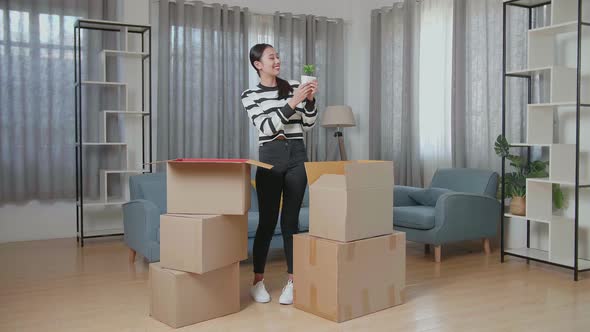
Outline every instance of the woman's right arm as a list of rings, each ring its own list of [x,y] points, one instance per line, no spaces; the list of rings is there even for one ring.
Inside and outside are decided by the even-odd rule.
[[[256,103],[251,96],[252,95],[245,92],[241,95],[242,103],[254,125],[264,136],[272,136],[276,134],[285,127],[283,126],[288,123],[290,117],[295,114],[295,110],[288,104],[282,107],[273,108],[265,110]]]

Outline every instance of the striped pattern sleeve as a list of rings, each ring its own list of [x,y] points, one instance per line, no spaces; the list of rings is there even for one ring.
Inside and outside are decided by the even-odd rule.
[[[242,103],[250,118],[253,124],[263,136],[271,136],[275,135],[280,131],[284,130],[285,125],[289,124],[289,118],[296,112],[287,104],[281,107],[269,108],[265,110],[256,102],[253,97],[254,93],[250,93],[250,91],[245,91],[241,97]]]
[[[300,112],[303,124],[303,129],[304,131],[308,131],[312,129],[315,125],[317,117],[318,112],[317,110],[315,98],[311,101],[307,101],[309,100],[304,101],[304,106],[302,110],[302,112]]]

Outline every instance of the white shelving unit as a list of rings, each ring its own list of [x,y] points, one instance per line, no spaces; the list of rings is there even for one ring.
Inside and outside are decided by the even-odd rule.
[[[151,172],[151,166],[147,169],[140,169],[138,165],[146,165],[152,161],[151,117],[151,26],[130,24],[118,22],[80,19],[74,24],[75,76],[76,164],[76,182],[77,190],[76,209],[77,219],[76,223],[77,239],[84,247],[84,239],[98,237],[122,235],[122,228],[108,228],[101,231],[84,229],[84,208],[119,208],[127,201],[126,180],[129,175]],[[119,89],[117,96],[118,104],[115,109],[106,109],[99,111],[98,119],[99,123],[98,137],[85,139],[83,132],[84,128],[84,119],[91,111],[82,106],[82,87],[89,87],[101,89]],[[82,43],[82,29],[115,33],[117,46],[113,49],[105,49],[98,52],[97,77],[85,77],[82,73],[83,68]],[[122,164],[116,169],[101,169],[95,174],[85,174],[84,167],[85,162],[84,158],[85,154],[99,153],[110,147],[119,147],[124,155]],[[134,66],[130,76],[128,73],[124,80],[131,79],[128,83],[116,81],[107,75],[110,64],[109,59],[129,61],[137,61],[137,71]],[[99,196],[92,198],[84,197],[84,180],[97,175],[99,186]],[[134,134],[128,132],[127,120],[131,118],[140,119],[141,125],[140,149],[135,141],[128,142]],[[110,121],[119,123],[118,127],[124,131],[121,142],[114,142],[108,130],[108,125]],[[110,180],[115,177],[120,177],[119,193],[114,193],[113,187],[109,187]],[[130,98],[134,100],[133,109],[130,110]],[[132,35],[139,36],[138,40],[130,40]],[[131,91],[132,82],[139,87]],[[140,153],[140,163],[136,159]],[[129,162],[133,154],[134,162]],[[90,38],[88,33],[83,38]],[[123,62],[125,66],[131,62]],[[140,75],[136,80],[132,77]]]
[[[578,208],[579,202],[578,189],[590,185],[588,179],[581,179],[580,162],[579,130],[580,112],[588,104],[583,100],[586,96],[580,92],[582,74],[580,69],[581,45],[581,37],[578,33],[586,23],[581,22],[579,12],[582,0],[504,0],[504,21],[508,8],[524,7],[528,8],[529,20],[527,69],[523,69],[507,71],[504,61],[504,91],[508,78],[527,79],[530,93],[531,78],[538,76],[549,85],[549,96],[546,102],[527,105],[527,120],[526,142],[510,144],[512,147],[531,148],[541,148],[549,154],[549,178],[529,178],[526,182],[526,216],[518,216],[503,212],[504,220],[527,223],[527,248],[504,248],[504,221],[502,225],[502,262],[505,255],[519,257],[568,268],[574,270],[574,279],[577,280],[579,272],[590,270],[590,260],[580,259],[578,251],[578,235],[579,221]],[[559,139],[554,131],[557,111],[566,108],[576,111],[576,142],[571,144],[559,144]],[[560,212],[565,216],[554,215],[553,206],[553,189],[556,184],[575,189],[575,216],[568,216],[565,211]],[[560,38],[572,38],[576,40],[578,65],[573,68],[566,66],[558,55]],[[530,222],[544,225],[548,228],[547,239],[547,251],[530,247]],[[534,29],[531,25],[532,8],[551,5],[551,25]],[[506,29],[504,29],[504,56],[506,56]],[[503,104],[503,120],[506,116],[506,105]]]

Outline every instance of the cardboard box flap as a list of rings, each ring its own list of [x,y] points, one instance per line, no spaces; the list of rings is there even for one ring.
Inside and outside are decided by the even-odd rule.
[[[172,213],[167,215],[176,217],[180,218],[195,219],[201,220],[213,218],[218,216],[220,215],[208,214],[178,214]]]
[[[367,183],[361,187],[380,187],[393,185],[393,162],[389,161],[373,160],[359,160],[357,161],[340,161],[318,162],[306,162],[305,165],[308,181],[308,185],[312,185],[314,183],[324,174],[348,175],[347,167],[350,165],[359,165],[360,168],[354,168],[352,169],[355,174],[359,174],[358,181],[349,184],[354,187],[359,185],[365,175],[358,173],[368,172],[369,174],[374,171],[379,172],[379,176],[383,176],[380,180],[377,175],[375,178],[376,179],[383,184],[374,186],[375,180],[371,184]],[[389,172],[384,171],[387,167],[391,171]]]
[[[187,273],[187,272],[171,269],[163,268],[159,262],[155,262],[157,263],[152,263],[149,265],[153,265],[153,268],[160,270],[163,272],[168,273],[172,275],[182,275]]]
[[[338,189],[346,189],[346,180],[344,175],[327,174],[323,174],[314,184],[314,188]]]
[[[350,163],[350,161],[332,161],[330,162],[306,162],[305,165],[308,180],[308,184],[310,186],[320,178],[324,174],[328,174],[345,175],[345,165]]]
[[[169,160],[155,161],[150,163],[146,163],[145,165],[161,163],[189,163],[212,164],[222,163],[243,164],[247,164],[268,169],[274,168],[273,166],[259,161],[248,159],[238,159],[216,158],[178,158],[176,159]]]
[[[390,187],[393,190],[394,183],[393,162],[389,161],[383,161],[381,162],[360,162],[350,163],[345,166],[347,189],[378,188]]]

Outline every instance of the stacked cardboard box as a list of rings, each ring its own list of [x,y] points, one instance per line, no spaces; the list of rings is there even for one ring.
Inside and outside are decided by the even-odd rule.
[[[150,264],[150,315],[155,318],[173,327],[180,327],[237,312],[240,308],[239,271],[239,262],[247,258],[247,213],[250,207],[250,165],[268,168],[272,166],[250,160],[222,159],[179,159],[167,161],[167,214],[160,216],[160,263]]]
[[[297,308],[337,322],[345,321],[397,305],[402,303],[405,284],[405,233],[393,231],[393,163],[378,161],[356,161],[352,162],[323,162],[305,163],[310,189],[310,210],[309,233],[296,235],[294,239],[294,304]]]

